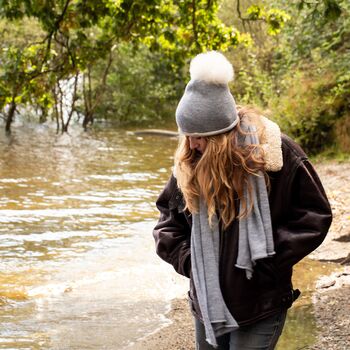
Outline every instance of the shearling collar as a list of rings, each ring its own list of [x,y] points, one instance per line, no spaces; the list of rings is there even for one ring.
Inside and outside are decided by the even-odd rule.
[[[260,117],[263,125],[263,129],[260,135],[260,143],[264,149],[265,155],[265,170],[275,172],[281,170],[283,165],[282,146],[281,132],[279,126],[275,123],[265,117]]]

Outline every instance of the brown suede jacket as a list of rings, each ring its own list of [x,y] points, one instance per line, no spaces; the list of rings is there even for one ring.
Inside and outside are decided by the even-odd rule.
[[[269,198],[276,254],[273,257],[259,260],[255,266],[252,279],[248,280],[243,270],[235,267],[238,245],[238,220],[234,221],[225,231],[220,233],[220,265],[219,269],[221,290],[227,306],[233,316],[241,326],[251,324],[272,314],[284,307],[288,308],[299,295],[299,291],[293,291],[291,279],[293,266],[299,261],[319,246],[325,238],[332,220],[331,209],[324,190],[318,176],[301,148],[287,136],[283,135],[282,140],[283,168],[277,172],[269,172],[270,182]],[[191,275],[190,243],[191,225],[191,214],[185,209],[185,205],[181,191],[177,188],[176,178],[172,176],[159,197],[156,204],[160,212],[160,217],[153,233],[156,244],[156,252],[162,259],[171,264],[177,272],[190,278],[190,286],[189,297],[193,314],[200,319],[201,316]]]

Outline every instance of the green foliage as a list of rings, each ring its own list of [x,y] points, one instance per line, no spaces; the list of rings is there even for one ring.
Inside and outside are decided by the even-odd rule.
[[[266,10],[264,6],[258,5],[253,5],[248,8],[246,12],[247,16],[246,19],[253,21],[257,21],[259,20],[264,21],[267,25],[269,35],[275,35],[279,33],[284,26],[286,22],[291,18],[285,11],[275,8],[273,8]]]
[[[309,152],[313,152],[321,150],[325,145],[329,145],[332,141],[331,129],[336,121],[340,116],[337,106],[333,102],[333,97],[330,93],[331,89],[328,88],[328,84],[335,85],[331,75],[324,75],[322,78],[313,76],[302,71],[296,71],[284,82],[286,85],[286,93],[282,95],[277,99],[272,99],[270,107],[275,111],[275,117],[283,127],[285,132],[292,135]]]
[[[289,69],[282,76],[280,96],[270,100],[269,105],[273,107],[283,127],[300,142],[311,153],[318,152],[336,143],[344,151],[350,151],[350,147],[344,140],[350,137],[349,130],[339,130],[339,122],[343,125],[350,115],[350,83],[349,76],[350,66],[349,53],[350,47],[349,43],[350,33],[350,4],[346,1],[324,1],[316,3],[316,7],[302,9],[299,16],[295,21],[297,25],[290,26],[286,32],[283,39],[289,44],[290,50],[282,53],[283,57],[282,62],[288,63]],[[308,16],[313,16],[314,20],[311,24]]]
[[[323,21],[332,21],[338,19],[342,13],[342,9],[341,6],[337,0],[317,0],[313,1],[301,0],[297,3],[297,7],[299,11],[305,10],[314,18],[322,18]]]
[[[96,108],[96,118],[100,119],[109,120],[119,123],[139,123],[159,121],[172,116],[179,93],[176,88],[176,78],[173,74],[169,62],[162,60],[159,54],[150,52],[145,46],[139,46],[137,50],[129,45],[125,44],[120,46],[115,51],[113,61],[108,78],[106,90],[101,101]],[[98,76],[100,72],[94,73]]]
[[[274,9],[279,6],[288,13],[289,18],[278,35],[270,36],[262,33],[261,26],[251,26],[251,34],[255,41],[255,45],[232,50],[230,56],[236,70],[236,80],[232,86],[232,90],[238,102],[244,104],[253,104],[265,109],[280,125],[284,132],[295,138],[311,155],[335,144],[344,152],[350,152],[350,128],[349,124],[350,110],[350,86],[349,82],[350,60],[350,5],[348,1],[325,1],[299,2],[296,6],[287,1],[272,2],[247,8],[251,18],[262,18],[264,5],[267,12],[270,6]]]
[[[17,104],[23,103],[27,101],[33,88],[32,78],[39,73],[42,63],[43,47],[39,44],[37,45],[32,45],[22,48],[12,46],[10,47],[3,47],[1,56],[2,64],[0,71],[0,108],[2,108],[13,99],[15,100]]]
[[[164,62],[171,60],[171,64],[166,64],[170,72],[178,76],[188,57],[205,49],[225,49],[247,39],[235,30],[224,25],[217,17],[218,1],[196,0],[153,0],[149,1],[137,0],[105,0],[98,2],[91,0],[62,0],[58,1],[46,0],[0,0],[0,16],[11,21],[22,21],[30,18],[40,24],[42,33],[38,42],[31,41],[19,49],[10,40],[6,43],[0,59],[6,63],[2,68],[0,77],[1,103],[0,107],[3,111],[7,109],[9,101],[21,104],[30,102],[38,107],[48,109],[54,100],[53,110],[57,120],[61,120],[62,129],[66,129],[61,113],[56,112],[62,107],[62,98],[56,99],[64,94],[60,87],[64,81],[68,81],[81,74],[91,76],[91,72],[100,70],[97,66],[104,59],[108,67],[112,48],[121,43],[127,43],[132,46],[147,46],[152,53],[161,52]],[[91,122],[98,100],[92,102],[91,97],[101,98],[99,91],[103,91],[107,82],[108,68],[104,74],[103,81],[99,84],[89,84],[89,94],[80,93],[80,99],[89,98],[84,103]],[[161,99],[169,93],[167,85],[154,84],[153,89],[157,88]],[[75,109],[75,103],[79,96],[77,87],[77,94],[72,100],[71,110]],[[141,103],[140,108],[141,113],[140,120],[146,115]],[[155,97],[156,91],[149,93]],[[95,85],[97,90],[90,90]],[[125,115],[133,115],[134,111]],[[127,81],[126,76],[122,81]],[[44,91],[40,86],[45,86]],[[11,58],[15,64],[11,64]]]
[[[235,68],[236,79],[231,88],[238,103],[255,105],[270,110],[271,114],[280,124],[283,130],[295,138],[312,154],[335,144],[344,151],[350,151],[350,59],[350,3],[346,0],[253,1],[209,0],[103,0],[98,2],[93,0],[0,0],[0,34],[2,38],[0,45],[0,112],[10,124],[13,112],[21,113],[21,107],[31,105],[41,121],[52,115],[63,130],[69,127],[63,119],[63,103],[65,92],[62,87],[73,81],[76,87],[68,113],[70,118],[77,112],[84,115],[84,126],[96,119],[114,120],[120,123],[157,121],[173,115],[176,104],[182,92],[188,76],[186,67],[190,58],[202,51],[211,49],[226,51]]]

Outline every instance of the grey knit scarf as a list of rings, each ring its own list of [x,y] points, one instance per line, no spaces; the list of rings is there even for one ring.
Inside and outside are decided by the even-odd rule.
[[[220,241],[219,226],[217,216],[213,218],[212,226],[209,225],[206,203],[201,199],[199,205],[199,212],[193,215],[191,238],[191,260],[193,280],[205,328],[207,342],[217,348],[216,338],[226,333],[233,331],[238,328],[238,324],[231,314],[226,305],[221,292],[219,278],[219,251]],[[236,267],[244,269],[249,280],[252,276],[255,260],[274,255],[274,249],[269,204],[264,175],[257,176],[251,175],[249,179],[253,190],[252,198],[254,206],[252,211],[248,217],[239,221],[239,238],[238,255],[236,263]],[[253,126],[244,126],[246,132],[248,132],[243,141],[244,144],[258,144],[258,140]],[[250,205],[247,189],[245,194],[248,206]]]

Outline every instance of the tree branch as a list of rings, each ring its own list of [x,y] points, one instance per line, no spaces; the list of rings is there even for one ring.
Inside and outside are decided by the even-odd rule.
[[[51,47],[52,38],[55,32],[59,31],[59,27],[64,18],[71,0],[66,0],[64,7],[61,14],[59,16],[55,22],[53,27],[52,29],[46,37],[43,42],[45,42],[47,39],[47,44],[45,56],[44,56],[42,64],[43,64],[48,61],[48,57]]]
[[[89,108],[88,102],[87,99],[88,99],[86,91],[86,73],[83,73],[83,77],[82,88],[84,104],[85,111],[87,111]],[[89,67],[88,68],[89,70]]]
[[[196,0],[192,0],[192,25],[194,37],[195,45],[196,43],[197,48],[200,48],[200,46],[198,42],[197,24],[196,21]]]
[[[240,7],[240,0],[236,0],[236,8],[238,16],[238,17],[241,21],[243,26],[244,31],[246,31],[246,22],[248,21],[249,24],[248,18],[247,20],[247,18],[243,18],[242,15]]]
[[[72,97],[72,102],[70,110],[68,114],[68,118],[66,123],[64,126],[64,130],[62,131],[66,131],[68,130],[68,126],[70,122],[72,117],[75,110],[75,103],[77,99],[77,87],[78,83],[79,71],[77,71],[75,76],[74,79],[74,87]]]
[[[113,59],[112,48],[109,53],[109,56],[107,64],[104,71],[100,88],[96,90],[94,99],[95,101],[94,105],[91,108],[92,112],[96,107],[100,101],[100,99],[105,89],[105,87],[107,82],[107,78]]]
[[[251,24],[249,23],[253,22],[258,21],[266,22],[266,20],[262,18],[252,19],[251,19],[247,17],[243,17],[241,12],[240,5],[240,0],[236,0],[236,9],[238,16],[238,17],[242,22],[244,29],[246,29],[245,27],[245,23]]]

